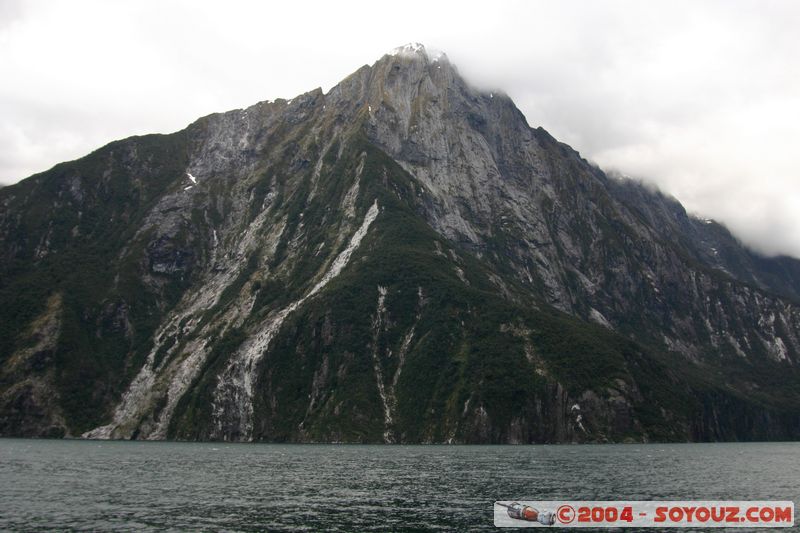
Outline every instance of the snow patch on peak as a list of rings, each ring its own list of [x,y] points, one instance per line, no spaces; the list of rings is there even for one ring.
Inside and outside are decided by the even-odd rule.
[[[414,42],[395,48],[390,51],[388,55],[392,56],[409,57],[424,56],[429,62],[433,63],[443,61],[447,61],[447,57],[445,53],[441,51],[427,48],[421,43]]]
[[[448,61],[447,55],[443,52],[439,50],[434,50],[432,49],[427,51],[428,58],[431,62]]]
[[[399,56],[419,54],[427,54],[425,47],[420,43],[414,43],[409,43],[399,47],[395,48],[388,54],[394,56]]]

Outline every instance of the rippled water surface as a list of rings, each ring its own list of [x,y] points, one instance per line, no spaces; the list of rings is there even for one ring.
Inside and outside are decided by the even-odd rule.
[[[72,529],[111,530],[307,530],[311,531],[416,530],[492,531],[492,505],[495,500],[521,499],[530,500],[581,499],[593,500],[648,499],[792,500],[800,503],[800,443],[734,444],[507,446],[392,446],[231,444],[16,440],[0,438],[0,528],[32,530]]]

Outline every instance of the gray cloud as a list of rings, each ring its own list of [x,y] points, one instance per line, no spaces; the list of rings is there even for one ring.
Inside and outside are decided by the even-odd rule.
[[[403,42],[418,41],[445,51],[474,84],[504,90],[515,100],[533,126],[540,125],[602,166],[641,178],[678,197],[692,211],[724,222],[747,244],[763,253],[800,255],[800,184],[795,157],[800,131],[800,4],[788,1],[568,2],[406,2],[382,6],[372,2],[333,2],[295,5],[238,1],[225,3],[145,0],[123,3],[98,0],[6,2],[0,2],[0,135],[0,182],[10,183],[64,160],[76,158],[113,139],[141,133],[175,131],[201,115],[280,97],[290,97],[321,85],[325,90],[357,68]]]

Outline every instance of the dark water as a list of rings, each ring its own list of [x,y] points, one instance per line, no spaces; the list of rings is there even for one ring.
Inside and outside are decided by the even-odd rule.
[[[313,531],[492,530],[492,505],[495,500],[519,499],[532,500],[579,499],[595,500],[654,499],[792,500],[800,503],[800,443],[546,446],[404,446],[215,444],[20,440],[0,438],[0,528],[25,530],[80,529],[103,530],[309,530]]]

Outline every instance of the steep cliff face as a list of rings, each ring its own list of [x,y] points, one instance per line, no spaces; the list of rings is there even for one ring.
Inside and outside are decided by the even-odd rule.
[[[646,342],[656,342],[694,358],[701,356],[707,344],[739,353],[741,346],[766,357],[797,360],[800,348],[794,333],[800,325],[795,305],[749,290],[747,284],[794,297],[797,288],[792,272],[782,278],[759,272],[748,254],[719,253],[718,248],[736,248],[700,221],[691,220],[677,202],[670,202],[629,183],[616,183],[542,130],[532,130],[510,100],[499,94],[480,94],[470,89],[443,57],[432,61],[424,51],[407,50],[378,64],[368,75],[381,81],[365,84],[372,89],[363,96],[374,110],[367,124],[368,137],[425,186],[425,217],[440,234],[474,249],[477,255],[495,264],[496,270],[507,269],[522,283],[555,307],[588,320],[593,320]],[[776,327],[786,330],[786,335],[777,334]]]
[[[325,94],[319,91],[203,118],[177,134],[126,139],[0,191],[0,433],[7,435],[63,435],[108,438],[382,442],[531,442],[798,438],[800,434],[800,316],[797,260],[760,258],[745,250],[720,226],[689,218],[678,203],[631,182],[609,177],[540,129],[532,129],[507,96],[471,89],[445,57],[408,45],[362,68]]]

